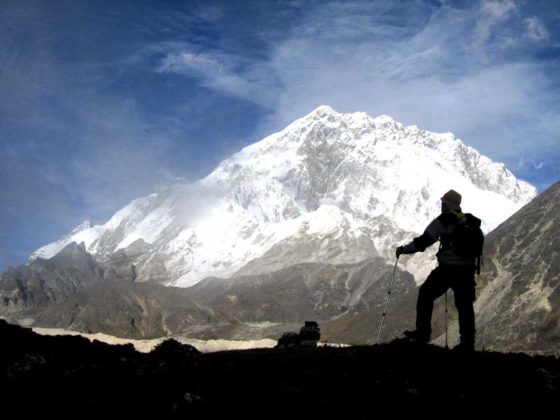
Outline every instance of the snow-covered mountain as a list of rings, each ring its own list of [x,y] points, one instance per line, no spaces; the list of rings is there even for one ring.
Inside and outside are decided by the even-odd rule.
[[[119,211],[105,224],[84,223],[62,239],[38,249],[30,258],[50,258],[71,242],[82,243],[95,258],[120,270],[129,270],[134,279],[184,287],[190,286],[209,276],[230,277],[236,274],[262,274],[303,262],[354,263],[373,257],[393,258],[394,246],[421,232],[429,221],[439,213],[439,197],[451,187],[463,195],[463,208],[483,219],[488,232],[536,196],[536,190],[527,183],[517,180],[502,164],[494,162],[464,144],[451,133],[438,134],[422,130],[415,126],[406,127],[387,116],[372,118],[364,113],[341,114],[326,106],[321,106],[281,131],[245,148],[222,163],[207,177],[195,183],[178,183],[134,201]],[[420,279],[426,255],[420,255],[409,259],[407,268]]]

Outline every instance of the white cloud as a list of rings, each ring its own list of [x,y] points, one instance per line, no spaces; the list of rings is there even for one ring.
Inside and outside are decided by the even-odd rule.
[[[501,24],[509,19],[517,10],[515,3],[511,0],[507,0],[503,1],[483,1],[480,8],[476,14],[475,41],[476,48],[484,48],[487,44],[496,28],[499,28]]]
[[[183,50],[169,53],[162,59],[156,70],[161,73],[178,73],[192,78],[198,81],[201,85],[223,93],[244,99],[269,108],[273,102],[277,87],[267,73],[261,72],[259,65],[255,66],[243,62],[243,58],[229,54],[219,53],[212,54],[208,53],[197,53]]]
[[[525,36],[530,40],[534,42],[539,42],[548,40],[550,37],[550,33],[541,21],[537,17],[533,16],[523,20],[526,25],[526,31]]]
[[[219,73],[224,71],[224,67],[217,59],[213,58],[208,55],[199,53],[199,54],[188,52],[179,52],[175,53],[172,53],[163,58],[158,69],[159,72],[170,72],[187,73],[191,72],[204,73]]]

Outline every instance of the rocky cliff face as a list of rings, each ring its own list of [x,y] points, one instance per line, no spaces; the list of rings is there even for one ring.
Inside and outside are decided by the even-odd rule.
[[[0,313],[15,313],[27,310],[39,309],[62,302],[81,291],[108,277],[117,277],[113,270],[100,266],[84,248],[72,242],[51,259],[37,259],[29,264],[9,269],[0,276]]]
[[[335,265],[312,263],[299,264],[271,273],[241,276],[230,279],[209,278],[190,288],[166,287],[151,283],[138,283],[118,277],[98,278],[87,287],[77,288],[60,299],[40,305],[22,298],[19,313],[10,302],[0,307],[0,314],[15,321],[24,319],[36,326],[61,328],[89,333],[101,332],[121,337],[136,338],[155,338],[170,335],[179,335],[191,338],[249,340],[265,338],[278,338],[283,332],[298,328],[304,320],[316,320],[324,326],[323,339],[338,342],[347,338],[354,342],[371,342],[377,330],[392,269],[380,257],[357,264]],[[410,274],[397,269],[398,280],[393,291],[391,322],[386,324],[383,337],[389,339],[411,325],[410,311],[415,297],[415,284]],[[347,330],[342,329],[340,319],[353,319],[364,312],[368,312],[368,321],[364,328],[349,335]]]
[[[560,347],[560,227],[558,213],[560,205],[560,183],[556,183],[492,232],[488,235],[486,249],[487,258],[484,272],[480,279],[480,293],[475,306],[477,316],[480,345],[491,348],[499,348],[511,350],[524,350],[537,349],[558,351]]]

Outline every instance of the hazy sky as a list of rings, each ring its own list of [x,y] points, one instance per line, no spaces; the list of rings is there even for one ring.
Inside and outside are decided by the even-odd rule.
[[[542,190],[560,179],[560,0],[447,1],[207,0],[200,1],[0,0],[0,268],[23,262],[33,250],[62,236],[87,218],[103,222],[131,200],[154,191],[157,185],[178,177],[193,181],[209,173],[222,159],[326,103],[339,112],[365,111],[372,116],[387,114],[401,122],[436,132],[452,131],[466,143],[496,161],[505,162],[510,171]]]

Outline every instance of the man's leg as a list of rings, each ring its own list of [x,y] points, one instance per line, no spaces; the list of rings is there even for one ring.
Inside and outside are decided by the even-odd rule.
[[[416,327],[418,336],[420,341],[429,342],[431,337],[431,323],[433,308],[435,299],[444,294],[449,289],[449,284],[446,271],[443,267],[439,266],[432,271],[424,283],[420,286],[417,304],[417,310]]]
[[[461,345],[464,349],[474,350],[475,338],[475,317],[473,303],[475,300],[475,288],[474,271],[469,267],[459,267],[455,276],[453,276],[452,287],[455,298],[455,305],[457,309],[459,318],[459,326]]]

